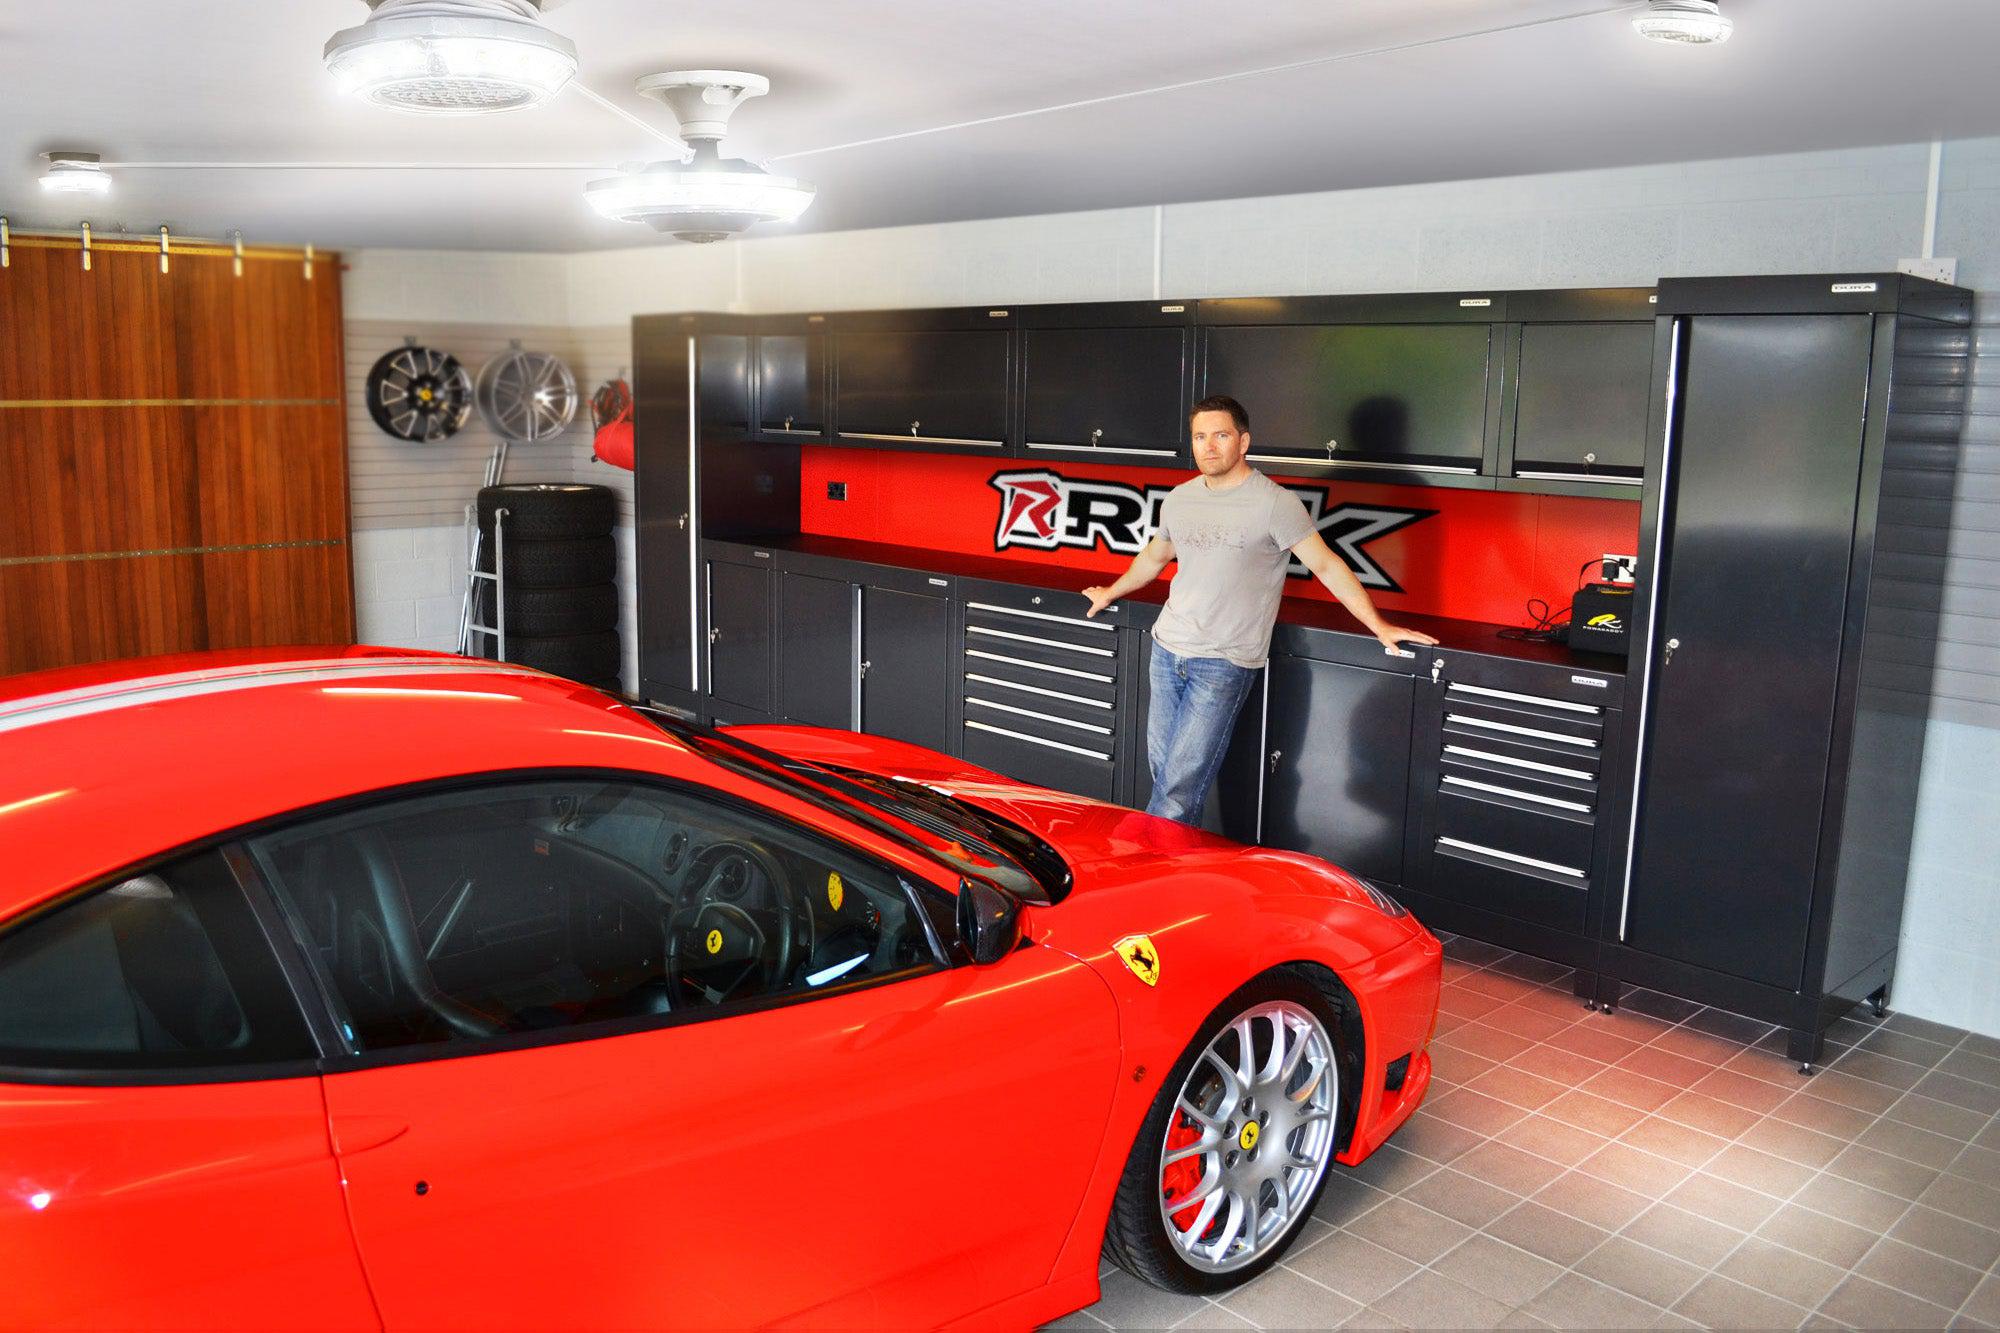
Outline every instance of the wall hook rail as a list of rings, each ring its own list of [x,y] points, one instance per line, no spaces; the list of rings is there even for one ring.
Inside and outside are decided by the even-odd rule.
[[[170,272],[170,261],[169,256],[170,244],[169,229],[165,224],[159,227],[160,246],[159,251],[159,271],[163,274]]]
[[[84,222],[80,224],[81,240],[81,265],[84,271],[91,271],[92,267],[91,244],[91,228],[89,222]]]

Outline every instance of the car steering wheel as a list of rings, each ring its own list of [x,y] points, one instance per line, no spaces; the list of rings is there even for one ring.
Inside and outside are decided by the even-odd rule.
[[[783,985],[799,952],[803,927],[805,957],[811,954],[814,930],[811,913],[802,906],[781,867],[767,851],[746,842],[720,841],[700,850],[689,867],[685,885],[665,925],[667,941],[665,976],[670,993],[678,999],[694,991],[711,1004],[773,991]],[[765,903],[758,904],[760,880]]]

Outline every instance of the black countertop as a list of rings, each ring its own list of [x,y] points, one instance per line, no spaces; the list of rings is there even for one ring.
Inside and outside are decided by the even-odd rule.
[[[828,559],[1075,593],[1082,611],[1081,589],[1109,582],[1115,575],[1089,570],[834,537],[794,534],[709,540]],[[1500,637],[1501,625],[1391,611],[1390,618],[1400,625],[1434,636],[1442,649],[1621,678],[1625,670],[1624,658],[1575,651],[1562,644]],[[1277,643],[1291,636],[1327,634],[1374,642],[1373,637],[1338,603],[1286,596],[1279,607]],[[1163,579],[1128,597],[1137,624],[1149,626],[1170,585]]]

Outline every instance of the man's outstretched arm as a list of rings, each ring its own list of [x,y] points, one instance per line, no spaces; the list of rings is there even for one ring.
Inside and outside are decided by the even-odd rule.
[[[1125,573],[1110,585],[1086,587],[1082,592],[1091,603],[1087,616],[1093,616],[1119,599],[1151,583],[1175,557],[1172,541],[1155,534],[1135,557]]]
[[[1397,651],[1401,643],[1436,644],[1435,638],[1420,632],[1399,627],[1383,620],[1371,599],[1347,565],[1325,542],[1317,532],[1313,532],[1291,548],[1291,552],[1333,595],[1352,614],[1392,652]]]

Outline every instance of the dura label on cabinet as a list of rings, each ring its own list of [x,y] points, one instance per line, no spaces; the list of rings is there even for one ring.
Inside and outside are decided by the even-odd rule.
[[[1103,549],[1122,554],[1137,554],[1158,527],[1161,507],[1173,487],[1161,485],[1138,486],[1120,482],[1070,477],[1047,470],[996,473],[988,483],[1001,494],[993,549]],[[1287,485],[1304,504],[1321,536],[1343,559],[1365,587],[1396,593],[1404,589],[1365,549],[1367,544],[1436,514],[1438,510],[1346,503],[1329,507],[1326,489],[1309,485]],[[1294,560],[1287,575],[1306,578],[1308,572]]]

